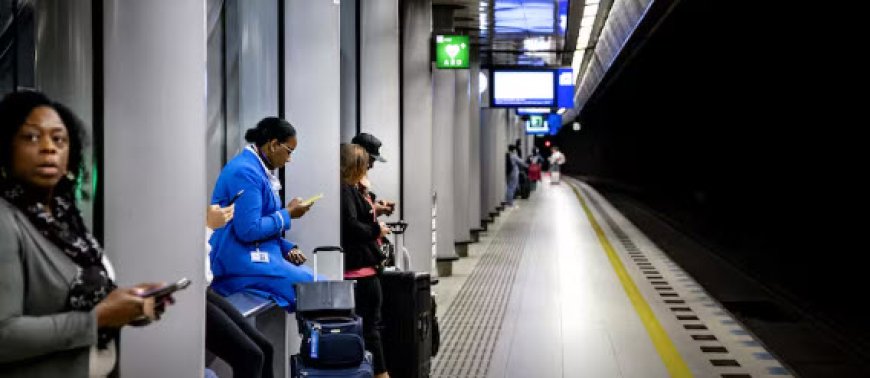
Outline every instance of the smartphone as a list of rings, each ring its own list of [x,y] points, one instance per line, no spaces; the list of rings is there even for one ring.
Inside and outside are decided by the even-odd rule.
[[[173,293],[177,291],[182,290],[186,288],[191,284],[190,280],[186,278],[181,278],[178,282],[156,289],[140,294],[140,296],[144,298],[153,297],[157,298],[164,297]]]
[[[232,197],[226,207],[231,206],[244,192],[244,190],[242,189]]]
[[[308,205],[313,203],[323,197],[323,194],[321,193],[316,195],[301,202],[300,205],[304,206],[308,206]]]

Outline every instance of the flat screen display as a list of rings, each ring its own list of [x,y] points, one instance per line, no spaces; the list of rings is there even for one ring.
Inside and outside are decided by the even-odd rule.
[[[556,74],[554,70],[493,70],[491,83],[492,91],[492,106],[499,107],[553,107],[555,103]]]

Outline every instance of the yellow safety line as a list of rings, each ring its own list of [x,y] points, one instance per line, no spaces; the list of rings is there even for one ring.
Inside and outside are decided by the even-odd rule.
[[[664,364],[672,377],[693,377],[691,372],[666,332],[663,328],[650,307],[641,294],[601,227],[598,223],[575,185],[569,183],[582,206],[596,233],[600,242],[606,253],[610,262],[634,308],[640,318]]]

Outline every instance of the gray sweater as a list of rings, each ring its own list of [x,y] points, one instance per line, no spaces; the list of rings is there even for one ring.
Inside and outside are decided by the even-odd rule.
[[[24,377],[29,378],[52,377],[88,377],[90,347],[97,342],[97,328],[95,312],[65,311],[69,288],[78,270],[78,266],[51,242],[41,235],[22,212],[0,197],[0,377]]]

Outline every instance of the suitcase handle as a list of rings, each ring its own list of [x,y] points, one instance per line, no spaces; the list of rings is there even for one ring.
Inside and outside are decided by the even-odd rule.
[[[313,264],[314,282],[318,281],[318,267],[317,252],[332,252],[332,251],[340,253],[341,260],[341,264],[343,265],[344,253],[343,249],[339,246],[320,246],[315,248],[312,252],[313,256]]]
[[[408,224],[408,223],[403,220],[399,220],[401,221],[393,222],[389,222],[385,224],[390,228],[392,233],[396,234],[400,234],[404,233],[407,228]]]
[[[324,317],[319,317],[308,319],[308,321],[315,322],[319,323],[332,321],[333,322],[354,322],[356,318],[349,316],[322,316]]]
[[[343,249],[339,246],[320,246],[315,248],[312,252],[313,254],[317,254],[317,252],[322,251],[337,251],[343,253]]]

